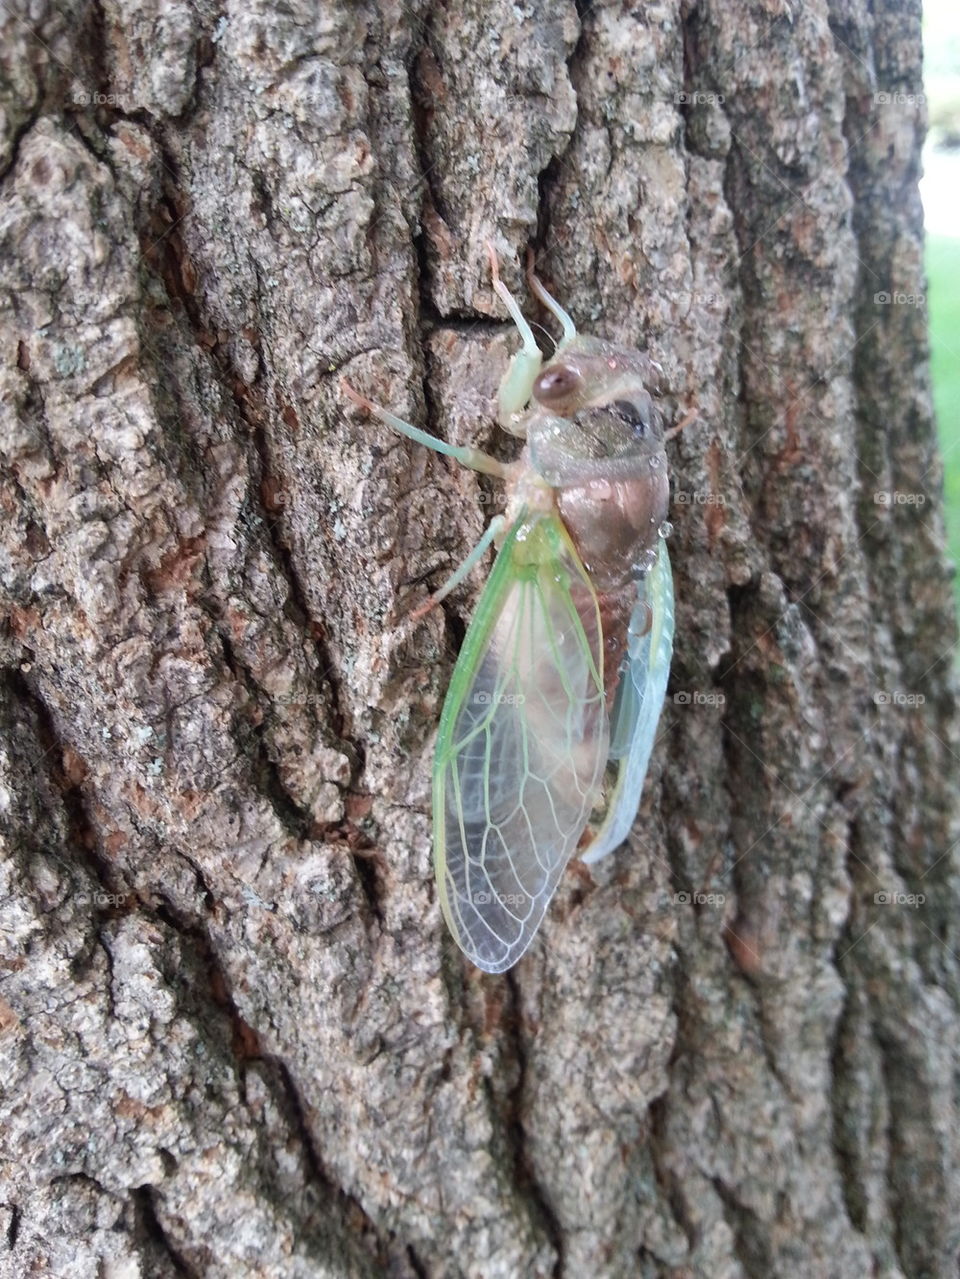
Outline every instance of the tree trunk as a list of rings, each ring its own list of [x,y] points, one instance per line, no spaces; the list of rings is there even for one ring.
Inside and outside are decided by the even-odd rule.
[[[38,2],[3,20],[2,250],[4,682],[2,969],[4,1276],[647,1276],[953,1275],[959,1241],[957,735],[951,668],[952,611],[928,381],[918,174],[922,127],[919,8],[907,0],[660,4],[491,3],[238,5]],[[397,626],[478,540],[495,489],[356,413],[341,394],[340,376],[445,437],[509,453],[489,403],[516,337],[490,287],[487,238],[531,315],[520,268],[525,247],[582,329],[646,348],[664,367],[671,410],[700,412],[671,448],[679,631],[668,703],[632,841],[593,872],[571,867],[532,950],[510,974],[490,978],[464,963],[441,923],[429,859],[431,738],[480,573],[414,629]]]

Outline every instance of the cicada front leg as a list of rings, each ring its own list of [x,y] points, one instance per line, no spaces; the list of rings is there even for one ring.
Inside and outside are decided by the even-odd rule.
[[[400,418],[388,410],[376,404],[355,390],[344,378],[340,384],[347,397],[356,405],[364,409],[401,434],[441,454],[452,458],[468,468],[503,479],[509,479],[514,473],[516,467],[512,464],[503,462],[480,450],[465,446],[454,446],[445,442]]]
[[[451,445],[414,426],[373,402],[358,392],[343,379],[341,385],[344,392],[353,403],[371,413],[393,429],[409,438],[459,462],[468,468],[506,480],[515,476],[517,463],[505,463],[480,450],[464,446]],[[408,619],[409,625],[414,625],[464,580],[472,569],[479,563],[490,546],[501,537],[507,524],[505,516],[496,516],[490,523],[481,539],[462,563],[430,598],[410,614]]]
[[[490,259],[494,290],[504,303],[519,332],[522,342],[521,348],[512,358],[498,389],[498,421],[502,428],[522,438],[526,435],[524,412],[533,394],[534,385],[542,367],[543,357],[529,324],[523,316],[518,304],[500,277],[496,253],[489,241],[487,247]],[[532,251],[528,250],[526,275],[530,289],[561,326],[562,335],[556,347],[556,355],[576,340],[577,330],[573,320],[548,291],[534,272]]]
[[[519,332],[522,342],[521,349],[514,354],[499,386],[498,395],[498,423],[505,431],[522,438],[526,435],[521,421],[522,415],[532,395],[534,383],[541,369],[543,357],[530,326],[524,317],[517,302],[500,277],[496,251],[488,241],[487,246],[489,255],[494,289],[505,305]]]

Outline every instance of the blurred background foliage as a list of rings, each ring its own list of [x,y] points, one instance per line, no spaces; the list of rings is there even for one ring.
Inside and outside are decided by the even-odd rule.
[[[927,231],[926,258],[934,398],[943,459],[949,552],[955,564],[960,564],[960,355],[960,5],[957,0],[926,0],[924,7],[925,91],[930,131],[924,153],[924,174],[921,185]],[[955,593],[960,617],[960,583],[955,578]]]

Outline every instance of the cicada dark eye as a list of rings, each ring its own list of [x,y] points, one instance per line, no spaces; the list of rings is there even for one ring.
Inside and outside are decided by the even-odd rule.
[[[642,403],[639,404],[628,400],[617,400],[612,403],[611,408],[625,424],[629,426],[637,438],[644,438],[648,433],[650,426],[649,406]]]
[[[533,388],[533,396],[547,408],[561,404],[579,391],[582,381],[582,377],[579,371],[571,365],[562,363],[547,367],[536,378]]]

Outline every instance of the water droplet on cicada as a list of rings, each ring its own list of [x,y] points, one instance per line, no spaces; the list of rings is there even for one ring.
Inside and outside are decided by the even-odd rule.
[[[665,538],[669,537],[673,530],[673,524],[669,521],[663,521],[658,528],[658,533],[660,537]]]
[[[636,577],[642,577],[651,569],[656,562],[657,558],[657,551],[654,549],[649,549],[641,554],[640,558],[632,565],[633,573]]]

